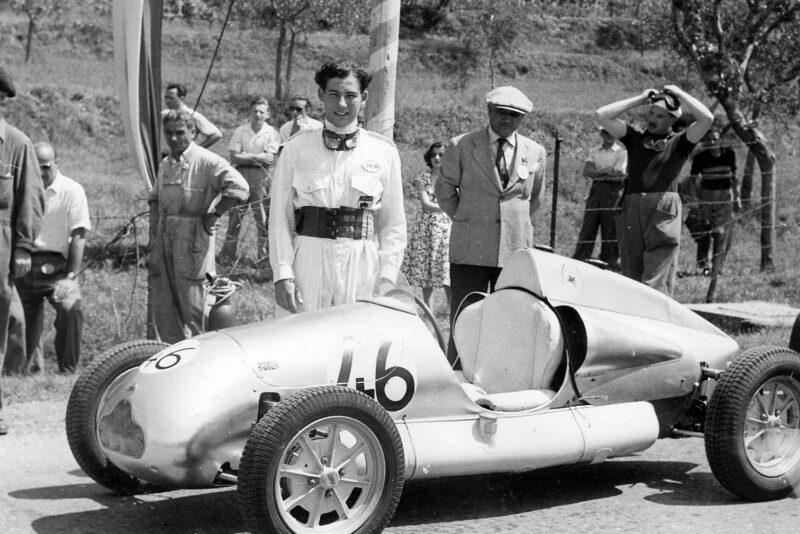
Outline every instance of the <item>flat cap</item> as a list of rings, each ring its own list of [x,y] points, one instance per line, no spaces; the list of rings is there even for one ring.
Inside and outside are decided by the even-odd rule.
[[[502,86],[494,89],[486,94],[486,100],[487,104],[498,108],[507,109],[518,113],[525,114],[532,111],[533,105],[529,99],[517,88],[510,86]]]
[[[15,88],[13,82],[10,77],[2,67],[0,67],[0,93],[2,93],[9,98],[14,97],[16,93]]]

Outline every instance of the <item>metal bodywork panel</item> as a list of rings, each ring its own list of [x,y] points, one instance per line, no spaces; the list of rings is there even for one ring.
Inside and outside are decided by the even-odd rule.
[[[341,384],[362,391],[380,404],[397,424],[404,449],[407,479],[535,469],[548,466],[597,461],[647,448],[659,435],[659,423],[670,425],[677,416],[658,414],[649,401],[688,396],[701,376],[700,361],[722,370],[738,349],[735,342],[711,324],[665,296],[641,284],[581,262],[538,250],[517,251],[498,279],[497,291],[523,290],[537,296],[554,309],[570,310],[573,329],[563,329],[565,338],[581,336],[581,343],[566,343],[576,368],[574,383],[563,370],[551,401],[535,408],[511,412],[492,411],[472,400],[424,322],[405,304],[379,298],[212,332],[175,344],[119,378],[104,394],[97,411],[98,440],[110,462],[133,476],[166,487],[213,487],[221,468],[237,471],[243,447],[258,416],[261,395],[279,400],[308,387]],[[580,344],[581,354],[572,353]]]
[[[407,463],[406,479],[429,478],[499,472],[523,472],[552,466],[591,462],[609,457],[626,455],[650,447],[658,437],[658,423],[652,405],[643,402],[622,404],[611,407],[584,406],[514,413],[482,414],[496,417],[495,430],[487,432],[482,417],[412,421],[404,422],[413,445],[414,466]]]

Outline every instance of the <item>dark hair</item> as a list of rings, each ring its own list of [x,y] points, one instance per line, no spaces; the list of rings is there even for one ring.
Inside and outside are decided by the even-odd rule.
[[[173,89],[175,89],[179,98],[184,99],[187,94],[187,90],[185,86],[179,83],[173,82],[166,85],[166,91]]]
[[[353,63],[348,61],[340,62],[331,61],[323,64],[315,74],[314,80],[320,88],[324,91],[329,80],[337,78],[346,78],[352,75],[358,79],[361,92],[365,91],[368,87],[372,79],[372,74],[362,67]]]
[[[182,110],[175,110],[171,109],[162,116],[162,124],[164,125],[168,122],[184,122],[191,130],[196,130],[196,122],[193,116],[193,112],[181,109]]]
[[[291,97],[290,101],[292,101],[301,100],[305,102],[305,106],[303,107],[307,108],[309,107],[311,102],[309,98],[307,96],[301,95],[296,95]]]
[[[269,110],[269,103],[267,99],[263,97],[259,97],[254,99],[250,102],[250,106],[249,109],[251,109],[258,105],[266,105]]]
[[[438,141],[430,145],[423,155],[424,160],[428,167],[432,167],[431,159],[432,160],[433,151],[439,148],[444,148],[446,143]]]

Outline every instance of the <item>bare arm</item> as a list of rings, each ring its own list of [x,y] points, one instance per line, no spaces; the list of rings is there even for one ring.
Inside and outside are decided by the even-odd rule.
[[[639,95],[618,101],[601,107],[595,113],[597,119],[600,125],[613,136],[618,139],[624,136],[627,130],[627,126],[625,122],[618,118],[622,114],[632,109],[642,105],[649,104],[649,98],[650,94],[655,93],[655,89],[647,89]]]
[[[694,144],[700,141],[712,125],[714,118],[713,114],[704,104],[687,93],[675,85],[668,85],[664,87],[664,91],[675,95],[680,101],[684,111],[689,113],[696,119],[686,130],[685,136],[688,141]]]

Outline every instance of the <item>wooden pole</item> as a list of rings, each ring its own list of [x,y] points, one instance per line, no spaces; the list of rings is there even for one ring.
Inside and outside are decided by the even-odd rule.
[[[554,161],[553,167],[552,206],[551,213],[550,236],[550,240],[549,245],[551,249],[555,250],[556,238],[557,213],[559,180],[560,160],[560,148],[562,139],[558,132],[555,132],[555,138]]]
[[[392,139],[395,120],[395,92],[397,63],[399,43],[400,0],[373,0],[371,17],[370,38],[370,51],[369,68],[373,75],[372,83],[370,84],[366,110],[366,128]]]

